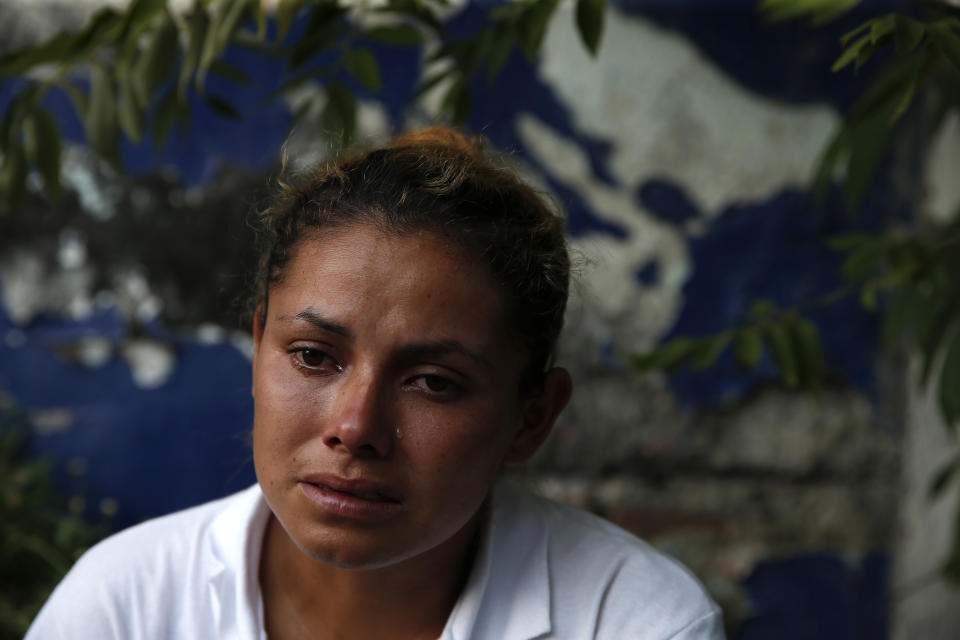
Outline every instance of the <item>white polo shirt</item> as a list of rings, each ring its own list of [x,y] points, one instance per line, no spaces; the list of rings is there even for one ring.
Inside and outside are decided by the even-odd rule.
[[[591,514],[539,498],[512,486],[498,488],[494,495],[490,518],[470,577],[445,626],[440,640],[530,640],[534,638],[637,640],[722,640],[721,612],[686,569],[627,532]],[[140,524],[108,538],[85,553],[53,593],[27,632],[26,640],[206,640],[221,639],[266,640],[258,578],[259,554],[270,511],[257,484],[235,495]]]

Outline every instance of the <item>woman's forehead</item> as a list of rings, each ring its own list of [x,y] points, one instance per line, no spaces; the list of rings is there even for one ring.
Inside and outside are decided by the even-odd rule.
[[[334,229],[328,234],[313,234],[300,241],[286,266],[283,277],[271,292],[271,315],[296,315],[311,309],[334,321],[360,325],[374,322],[433,334],[504,333],[504,297],[485,264],[475,253],[439,235],[428,232],[402,235],[390,235],[365,225]]]

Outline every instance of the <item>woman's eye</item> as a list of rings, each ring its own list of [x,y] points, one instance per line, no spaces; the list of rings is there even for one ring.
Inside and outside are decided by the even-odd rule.
[[[340,370],[339,366],[329,354],[318,349],[310,348],[298,348],[292,352],[297,360],[297,364],[302,367],[312,369],[331,369]]]
[[[445,377],[433,374],[423,374],[414,379],[414,386],[433,394],[442,394],[449,395],[460,390],[460,388],[456,383]]]
[[[450,386],[450,382],[447,380],[441,377],[433,375],[424,376],[424,383],[432,392],[442,392],[447,390]]]

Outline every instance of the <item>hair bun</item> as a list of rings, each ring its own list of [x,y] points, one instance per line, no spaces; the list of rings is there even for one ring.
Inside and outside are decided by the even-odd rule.
[[[483,145],[479,135],[469,139],[457,130],[447,127],[436,125],[427,128],[407,133],[398,137],[390,146],[395,149],[409,147],[426,147],[441,148],[458,151],[474,156],[482,150]]]

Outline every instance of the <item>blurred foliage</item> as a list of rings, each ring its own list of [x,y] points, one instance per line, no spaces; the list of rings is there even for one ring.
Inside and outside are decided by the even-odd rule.
[[[356,133],[357,88],[377,94],[382,88],[382,72],[370,45],[374,42],[391,47],[417,47],[431,52],[416,97],[441,84],[445,87],[440,110],[458,124],[468,119],[471,107],[470,80],[484,68],[489,82],[497,76],[513,50],[519,47],[530,60],[535,57],[560,0],[519,0],[494,8],[488,20],[476,33],[456,38],[447,31],[443,17],[452,10],[451,0],[390,0],[351,3],[334,0],[278,0],[272,21],[263,0],[197,0],[184,15],[170,10],[165,0],[133,0],[125,10],[102,7],[79,32],[65,31],[40,44],[0,55],[0,78],[18,78],[25,82],[0,120],[0,214],[19,211],[26,195],[28,174],[32,168],[42,178],[46,193],[54,199],[59,195],[62,142],[56,119],[41,103],[50,91],[66,92],[83,124],[89,146],[118,171],[123,169],[118,146],[121,134],[136,143],[148,136],[161,149],[175,126],[189,133],[191,96],[198,96],[216,113],[227,118],[243,117],[227,98],[207,91],[207,79],[214,75],[242,85],[251,82],[245,71],[222,59],[231,45],[287,61],[285,77],[272,99],[278,99],[309,84],[321,87],[326,98],[320,118],[325,131],[339,143],[348,143]],[[578,0],[574,19],[587,49],[596,54],[603,30],[606,0]]]
[[[105,529],[91,525],[69,509],[66,501],[55,489],[50,481],[50,462],[25,456],[28,422],[26,416],[16,409],[0,404],[0,477],[4,478],[0,493],[0,640],[11,640],[22,638],[28,626],[53,589],[83,552],[105,534]]]
[[[700,370],[710,366],[730,347],[745,370],[758,366],[768,354],[789,388],[818,389],[826,372],[817,327],[802,314],[854,294],[865,309],[883,314],[883,345],[906,341],[921,355],[920,386],[934,385],[941,415],[953,435],[960,416],[960,211],[948,222],[917,221],[913,228],[890,228],[832,238],[830,246],[843,254],[841,287],[799,308],[778,309],[770,301],[757,301],[741,323],[716,335],[674,338],[645,353],[629,357],[638,370],[669,370],[688,365]],[[850,110],[822,153],[813,177],[813,190],[823,201],[837,179],[841,180],[849,210],[857,210],[909,114],[920,122],[920,144],[926,147],[947,117],[960,113],[960,8],[948,2],[927,0],[916,17],[894,12],[871,18],[842,36],[842,52],[832,67],[834,73],[860,69],[878,53],[885,53],[883,67]],[[759,9],[772,20],[808,17],[815,26],[830,21],[860,5],[860,0],[760,0]],[[959,476],[960,454],[935,473],[929,489],[934,498]],[[956,540],[943,569],[947,578],[960,586],[960,512],[958,508]]]

